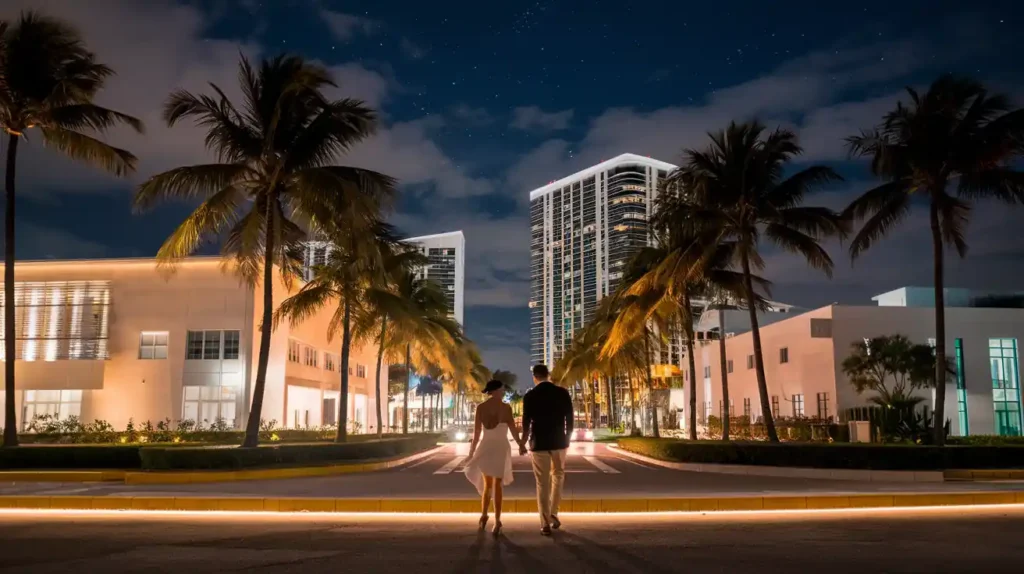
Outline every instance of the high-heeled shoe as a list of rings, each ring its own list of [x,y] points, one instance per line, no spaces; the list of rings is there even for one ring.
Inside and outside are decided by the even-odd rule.
[[[486,525],[488,521],[488,517],[487,515],[483,515],[479,520],[479,529],[480,531],[484,531],[486,527]]]
[[[499,536],[501,532],[502,526],[502,524],[500,520],[496,520],[492,533],[495,538]]]

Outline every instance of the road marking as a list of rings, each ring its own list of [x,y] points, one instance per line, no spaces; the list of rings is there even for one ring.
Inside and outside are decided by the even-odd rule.
[[[434,472],[434,474],[449,474],[457,468],[467,457],[461,456],[457,456],[451,460],[439,469]]]
[[[432,456],[426,457],[422,460],[413,463],[413,464],[402,467],[400,470],[403,471],[423,465],[434,460],[438,455],[434,455]]]
[[[620,472],[597,458],[592,456],[582,456],[585,460],[594,466],[603,473],[610,474],[619,474]]]

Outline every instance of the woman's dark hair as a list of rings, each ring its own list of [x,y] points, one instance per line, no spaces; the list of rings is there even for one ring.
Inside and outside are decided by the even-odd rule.
[[[488,394],[504,387],[504,382],[497,380],[490,380],[486,385],[483,392],[486,394]]]

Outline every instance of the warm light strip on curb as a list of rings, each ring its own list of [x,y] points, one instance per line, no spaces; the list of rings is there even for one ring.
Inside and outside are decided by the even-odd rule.
[[[460,519],[477,518],[473,515],[465,513],[431,513],[397,512],[390,513],[336,512],[213,511],[124,510],[29,509],[0,509],[0,516],[38,516],[42,515],[65,516],[121,517],[214,518],[278,518],[285,519],[304,518],[309,520],[370,518],[381,521],[413,518],[431,520],[437,518]],[[659,512],[625,512],[615,513],[593,512],[563,512],[565,516],[608,519],[630,518],[637,519],[652,517],[697,518],[736,517],[791,516],[805,515],[816,516],[862,514],[904,514],[908,511],[915,512],[939,512],[995,510],[1024,510],[1024,504],[1007,504],[1003,505],[938,506],[793,510],[716,511],[700,512],[675,511]],[[535,513],[507,512],[503,515],[535,517]]]

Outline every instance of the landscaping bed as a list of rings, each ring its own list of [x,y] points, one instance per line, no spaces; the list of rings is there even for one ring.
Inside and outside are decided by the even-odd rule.
[[[1009,469],[1024,468],[1024,446],[935,446],[826,443],[787,443],[775,444],[764,442],[687,441],[678,439],[623,438],[618,441],[618,447],[628,451],[666,461],[684,463],[769,466],[853,470],[894,470]]]
[[[435,444],[440,436],[434,434],[389,436],[377,441],[376,435],[354,435],[345,443],[322,442],[310,443],[267,443],[254,448],[243,448],[231,445],[179,444],[156,445],[148,444],[94,444],[30,445],[0,450],[0,470],[170,470],[255,468],[269,466],[293,466],[320,465],[358,460],[386,459],[423,450]]]

